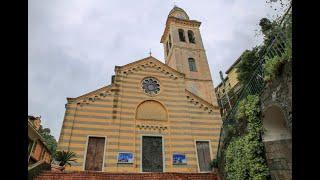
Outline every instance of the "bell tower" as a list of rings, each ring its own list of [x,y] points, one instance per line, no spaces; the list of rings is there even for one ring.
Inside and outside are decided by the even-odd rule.
[[[160,42],[163,44],[164,50],[165,63],[172,68],[180,72],[185,74],[186,85],[186,89],[203,99],[214,105],[218,105],[214,91],[213,83],[208,63],[199,28],[201,24],[201,22],[194,20],[190,20],[188,14],[182,9],[174,5],[174,8],[170,11],[166,22],[166,26]]]

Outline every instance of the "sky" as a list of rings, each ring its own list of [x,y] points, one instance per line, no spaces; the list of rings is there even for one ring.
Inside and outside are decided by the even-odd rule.
[[[28,10],[28,115],[41,116],[42,125],[51,129],[51,133],[58,140],[64,116],[67,97],[76,97],[110,84],[115,66],[121,66],[149,56],[149,52],[151,48],[152,56],[164,62],[163,46],[160,41],[168,14],[175,4],[185,10],[191,19],[201,21],[200,31],[207,56],[213,80],[215,86],[220,84],[219,71],[225,72],[244,50],[249,49],[261,43],[263,38],[258,24],[260,19],[264,17],[273,18],[275,11],[263,0],[179,0],[174,1],[169,0],[58,0],[29,0]]]

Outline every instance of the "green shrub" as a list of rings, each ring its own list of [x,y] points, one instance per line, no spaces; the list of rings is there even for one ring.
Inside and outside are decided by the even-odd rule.
[[[281,63],[278,56],[274,56],[276,57],[266,59],[266,61],[264,65],[264,73],[265,71],[264,79],[265,81],[269,81],[273,79],[277,74],[277,72],[281,64]]]
[[[259,48],[257,47],[250,50],[245,50],[240,57],[240,61],[236,66],[238,75],[237,77],[240,83],[242,84],[246,84],[249,80],[250,79],[252,74],[255,70],[256,68],[256,64],[259,60],[259,54],[258,56]]]
[[[280,61],[285,62],[287,61],[288,62],[292,60],[292,47],[291,49],[288,45],[285,49],[284,53],[283,53],[281,58],[282,60]]]
[[[247,133],[242,136],[233,138],[227,148],[225,159],[226,157],[225,169],[228,180],[241,180],[246,179],[263,180],[267,179],[269,175],[269,171],[264,158],[264,146],[261,140],[262,127],[262,123],[260,118],[259,97],[254,95],[250,95],[240,102],[238,111],[235,118],[247,121]]]
[[[57,142],[53,135],[51,135],[51,130],[48,128],[43,128],[41,124],[40,127],[38,131],[44,139],[47,146],[50,152],[53,154],[55,153],[57,146]]]
[[[280,71],[283,64],[289,61],[291,61],[292,57],[292,50],[291,48],[287,46],[285,49],[284,54],[283,52],[281,56],[275,56],[272,58],[270,58],[266,59],[266,61],[264,65],[264,73],[265,71],[264,79],[265,81],[269,81],[273,79],[277,76],[278,76]]]

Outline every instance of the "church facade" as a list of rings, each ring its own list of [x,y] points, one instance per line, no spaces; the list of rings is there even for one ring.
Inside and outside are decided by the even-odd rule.
[[[175,6],[169,13],[161,40],[164,46],[165,64],[151,56],[136,61],[126,65],[115,67],[115,76],[112,77],[112,84],[75,98],[67,98],[66,110],[58,145],[58,150],[69,150],[77,153],[77,162],[65,170],[78,171],[84,170],[112,172],[205,172],[210,171],[209,162],[215,158],[218,146],[220,129],[222,123],[209,67],[199,29],[201,23],[199,21],[191,20],[184,10]]]

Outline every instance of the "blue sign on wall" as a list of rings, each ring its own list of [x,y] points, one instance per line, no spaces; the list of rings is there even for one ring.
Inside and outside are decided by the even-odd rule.
[[[118,155],[118,163],[133,163],[133,153],[127,152],[120,152]]]
[[[187,164],[187,162],[185,154],[173,154],[173,163],[174,165]]]

